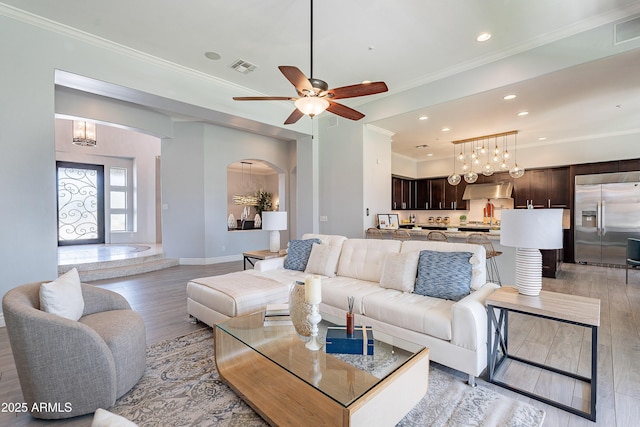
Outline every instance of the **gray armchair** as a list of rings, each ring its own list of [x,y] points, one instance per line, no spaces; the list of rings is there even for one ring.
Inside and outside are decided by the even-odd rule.
[[[36,404],[51,403],[50,407],[30,413],[36,418],[53,419],[73,417],[94,412],[97,408],[108,408],[135,385],[144,373],[145,363],[146,332],[142,317],[132,309],[125,298],[115,292],[82,283],[82,291],[85,304],[83,315],[77,322],[40,310],[39,291],[41,282],[19,286],[7,292],[3,298],[2,305],[7,330],[24,398],[30,409]]]

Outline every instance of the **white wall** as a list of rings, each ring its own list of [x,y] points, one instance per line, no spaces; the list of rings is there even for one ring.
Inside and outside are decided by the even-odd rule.
[[[384,130],[371,126],[364,126],[364,140],[362,156],[363,160],[363,201],[364,211],[362,212],[363,220],[362,234],[367,228],[376,226],[376,214],[389,212],[391,207],[391,182],[390,182],[392,158],[391,153],[391,138],[392,134]]]
[[[283,182],[288,182],[291,152],[295,152],[295,142],[279,140],[219,126],[201,123],[176,123],[173,140],[164,142],[162,147],[163,163],[163,204],[167,205],[163,218],[163,245],[167,256],[180,258],[182,264],[201,264],[221,262],[240,258],[243,251],[269,248],[269,236],[266,230],[227,231],[228,164],[245,159],[253,159],[267,162],[284,175]],[[289,212],[289,218],[296,215],[295,208],[288,205],[288,184],[282,193],[278,194],[282,210]],[[289,230],[281,232],[281,242],[289,241]]]
[[[117,165],[118,160],[127,160],[131,162],[133,178],[135,217],[134,229],[126,232],[106,233],[106,243],[156,243],[156,199],[155,195],[156,163],[156,156],[160,156],[160,140],[155,137],[111,126],[97,125],[97,145],[93,147],[81,147],[72,144],[72,120],[55,119],[55,136],[56,160],[105,165],[105,176],[108,172],[108,167]],[[104,217],[108,227],[108,216]]]
[[[326,116],[319,120],[319,126],[320,194],[320,217],[326,217],[327,221],[321,222],[319,229],[321,233],[330,234],[337,234],[349,237],[362,237],[364,204],[363,197],[364,192],[363,179],[363,124],[334,116]]]

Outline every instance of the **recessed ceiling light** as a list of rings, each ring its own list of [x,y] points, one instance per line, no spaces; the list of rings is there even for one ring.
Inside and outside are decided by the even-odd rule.
[[[539,137],[538,139],[539,141],[543,141],[547,139],[546,137]]]
[[[529,112],[527,111],[522,111],[517,114],[519,116],[525,116],[529,114]]]
[[[505,100],[511,100],[516,98],[516,95],[514,94],[510,94],[505,96],[502,98]]]
[[[449,129],[451,128],[445,127],[441,129],[443,132],[447,132],[451,130]]]
[[[484,42],[490,39],[491,38],[491,34],[486,32],[479,34],[476,39],[479,42]]]
[[[428,116],[423,116],[425,115],[421,116],[417,119],[422,120],[427,120],[428,118]]]
[[[369,84],[373,82],[369,80],[368,80],[364,80],[360,83],[365,84]]]
[[[427,155],[428,157],[432,157],[433,155],[433,153],[428,153]]]
[[[215,52],[207,52],[204,54],[208,59],[213,60],[217,60],[221,59],[221,55]]]

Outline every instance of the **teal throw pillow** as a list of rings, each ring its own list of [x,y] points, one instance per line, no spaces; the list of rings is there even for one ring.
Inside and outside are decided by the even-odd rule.
[[[414,293],[427,296],[444,299],[458,301],[466,296],[470,294],[470,286],[472,271],[472,266],[469,261],[473,254],[469,252],[448,252],[430,251],[426,250],[420,252],[418,264],[418,270]]]
[[[287,252],[284,264],[285,269],[301,271],[305,270],[312,248],[313,243],[317,243],[320,244],[320,240],[314,237],[313,239],[295,240],[290,241]]]

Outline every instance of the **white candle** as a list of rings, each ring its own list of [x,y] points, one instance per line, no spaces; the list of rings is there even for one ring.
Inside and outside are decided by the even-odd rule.
[[[315,276],[310,276],[305,279],[305,301],[309,304],[319,304],[321,301],[321,280],[320,276],[314,275]]]

